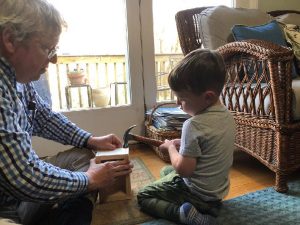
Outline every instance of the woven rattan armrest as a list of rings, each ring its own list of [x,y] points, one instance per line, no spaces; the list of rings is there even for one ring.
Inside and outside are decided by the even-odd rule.
[[[292,109],[291,105],[292,93],[292,81],[291,70],[293,54],[290,48],[280,46],[267,41],[253,40],[236,42],[229,43],[217,49],[222,55],[226,64],[227,76],[225,86],[221,95],[224,104],[231,110],[237,113],[260,119],[265,119],[273,121],[277,123],[287,122],[291,121]],[[268,103],[268,110],[265,109],[266,100]]]
[[[260,161],[270,169],[276,173],[275,189],[280,192],[285,192],[288,190],[287,181],[287,175],[299,168],[300,162],[299,147],[300,149],[300,121],[293,120],[292,115],[292,66],[293,54],[291,49],[263,41],[253,40],[229,43],[217,49],[223,55],[226,66],[227,78],[221,96],[222,101],[233,114],[236,122],[237,130],[235,141],[236,147],[246,152]]]

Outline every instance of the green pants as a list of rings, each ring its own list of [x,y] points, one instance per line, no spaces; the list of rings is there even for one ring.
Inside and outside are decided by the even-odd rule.
[[[221,203],[220,201],[212,202],[205,202],[200,198],[191,193],[189,189],[186,185],[181,177],[177,174],[173,167],[167,166],[162,169],[161,174],[161,179],[160,179],[149,185],[140,190],[137,196],[139,206],[141,207],[141,210],[155,217],[164,218],[173,221],[178,222],[180,218],[179,217],[179,208],[183,203],[188,202],[192,204],[200,212],[206,214],[210,214],[214,216],[217,216]]]

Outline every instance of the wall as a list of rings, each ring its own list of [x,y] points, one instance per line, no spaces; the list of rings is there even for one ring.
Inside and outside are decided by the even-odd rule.
[[[277,1],[271,0],[259,0],[258,3],[258,8],[263,11],[281,10],[299,10],[300,12],[300,7],[299,0],[287,0],[281,1],[275,0]],[[249,0],[251,1],[253,0]]]
[[[258,8],[258,0],[235,0],[234,3],[235,7],[238,8]]]
[[[66,112],[62,113],[66,116],[73,122],[83,129],[91,133],[95,136],[100,136],[112,133],[116,134],[119,138],[123,137],[125,130],[127,130],[130,125],[136,124],[137,126],[132,132],[136,134],[143,134],[144,120],[144,111],[140,112],[140,107],[136,107],[132,105],[131,106],[115,107],[109,108],[95,109]],[[54,155],[60,151],[65,150],[71,148],[71,146],[61,144],[38,137],[33,137],[33,147],[36,152],[39,156]],[[123,116],[127,114],[130,116]]]
[[[300,12],[300,7],[299,0],[287,0],[283,1],[267,0],[234,0],[235,7],[240,8],[258,8],[262,11],[268,12],[266,11],[281,10],[299,10]]]

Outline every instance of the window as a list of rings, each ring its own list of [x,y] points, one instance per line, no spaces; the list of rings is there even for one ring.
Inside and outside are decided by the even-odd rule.
[[[58,53],[58,64],[49,66],[49,80],[52,97],[53,108],[57,110],[64,110],[68,108],[71,110],[90,107],[104,107],[108,105],[123,105],[130,104],[129,83],[128,75],[126,71],[127,63],[125,59],[127,53],[126,20],[126,8],[123,0],[105,1],[86,0],[84,3],[81,1],[55,0],[50,0],[58,9],[63,15],[68,24],[67,30],[61,34]]]
[[[127,42],[126,1],[122,0],[107,1],[87,0],[83,3],[80,1],[74,1],[70,4],[68,0],[50,0],[62,13],[65,19],[68,23],[68,30],[61,35],[58,64],[50,66],[48,78],[52,97],[53,109],[58,110],[70,110],[93,107],[97,107],[126,105],[131,103],[130,95],[130,77],[127,71],[128,66],[126,61],[127,47]],[[167,82],[167,76],[170,71],[183,56],[180,48],[175,21],[175,14],[180,10],[202,6],[209,6],[218,5],[220,1],[214,0],[206,0],[199,2],[199,0],[153,0],[153,18],[155,65],[155,80],[157,88],[156,101],[167,101],[174,100],[174,97],[170,91]],[[69,87],[70,81],[68,78],[68,72],[81,71],[86,77],[82,82],[86,82],[90,87],[75,85],[76,87]],[[232,0],[221,1],[223,5],[232,6]]]
[[[201,1],[197,0],[153,0],[153,15],[154,33],[154,37],[156,65],[155,71],[156,75],[157,95],[157,101],[165,101],[174,100],[174,97],[168,86],[167,80],[168,74],[170,71],[183,56],[182,53],[179,42],[175,20],[175,15],[178,11],[186,9],[191,8],[206,6],[213,6],[220,5],[220,1],[216,0],[205,0]],[[233,6],[233,0],[224,0],[221,4],[231,7]]]
[[[178,10],[199,6],[200,3],[211,5],[218,4],[219,1],[179,0],[92,0],[80,1],[58,0],[47,0],[54,4],[64,16],[69,25],[68,34],[63,34],[60,44],[59,57],[59,64],[50,66],[47,78],[49,80],[52,99],[53,110],[62,110],[64,114],[71,118],[74,123],[96,135],[112,133],[122,137],[125,130],[133,124],[138,124],[133,132],[143,134],[145,115],[145,108],[149,109],[155,105],[157,100],[162,101],[172,99],[168,89],[158,98],[157,90],[166,83],[158,83],[157,74],[167,74],[172,65],[167,68],[156,66],[159,58],[165,55],[171,55],[171,59],[167,58],[168,63],[175,59],[182,57],[181,51],[178,42],[174,16]],[[68,84],[67,70],[71,71],[75,69],[82,69],[86,72],[98,74],[94,81],[92,74],[88,78],[91,82],[92,87],[104,87],[109,84],[109,104],[105,107],[97,107],[94,102],[90,108],[85,87],[72,89],[72,106],[68,111],[66,100],[65,88]],[[53,155],[57,151],[68,148],[68,146],[58,146],[51,142],[44,142],[37,137],[34,146],[36,150],[42,149],[40,155]],[[119,68],[113,75],[105,75],[110,63]],[[96,66],[86,67],[90,62],[98,65],[98,71]],[[230,0],[223,0],[222,4],[231,4]],[[116,56],[122,56],[115,65]],[[101,62],[108,67],[102,67]],[[109,33],[112,29],[116,33]],[[92,44],[92,40],[97,43]]]

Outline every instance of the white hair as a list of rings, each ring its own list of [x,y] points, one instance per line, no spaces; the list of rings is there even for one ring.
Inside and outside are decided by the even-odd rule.
[[[0,33],[5,28],[10,28],[14,32],[15,40],[18,41],[22,41],[28,38],[32,35],[39,33],[47,35],[52,33],[59,35],[66,24],[62,17],[56,8],[46,0],[0,0]]]

